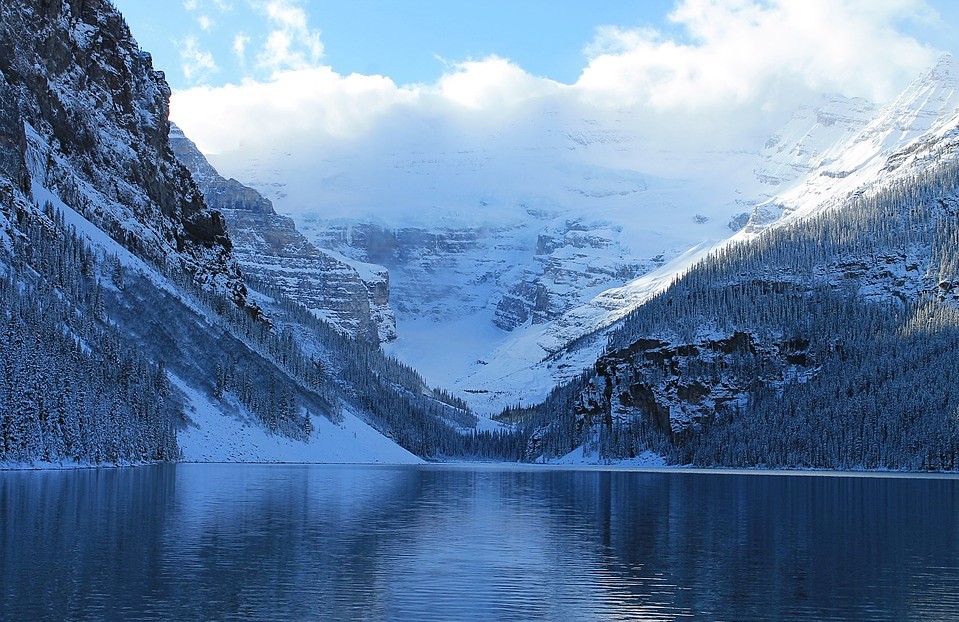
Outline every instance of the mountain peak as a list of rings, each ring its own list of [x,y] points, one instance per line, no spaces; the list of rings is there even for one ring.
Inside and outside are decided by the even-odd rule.
[[[929,78],[933,80],[944,80],[953,81],[959,78],[959,65],[954,56],[948,53],[944,53],[939,59],[936,64],[929,73]]]

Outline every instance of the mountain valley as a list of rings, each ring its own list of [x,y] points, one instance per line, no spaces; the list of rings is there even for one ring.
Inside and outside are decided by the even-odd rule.
[[[170,460],[216,461],[413,462],[424,460],[623,461],[720,466],[955,470],[959,446],[959,319],[956,308],[959,285],[959,65],[948,56],[884,105],[835,95],[800,109],[764,144],[717,147],[711,136],[692,146],[655,137],[629,107],[585,110],[543,99],[497,119],[495,127],[437,137],[438,128],[415,123],[385,131],[375,151],[308,142],[205,154],[170,119],[170,88],[110,2],[51,3],[33,0],[0,6],[0,299],[7,326],[0,342],[0,464],[133,464]]]

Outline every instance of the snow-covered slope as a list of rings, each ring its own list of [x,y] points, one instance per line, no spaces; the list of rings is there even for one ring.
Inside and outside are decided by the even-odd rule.
[[[801,109],[780,131],[754,150],[700,153],[662,148],[636,131],[628,110],[603,119],[574,118],[564,110],[541,110],[475,134],[440,137],[436,127],[393,128],[378,151],[302,145],[274,153],[228,153],[211,156],[216,165],[264,192],[317,245],[388,269],[399,337],[388,351],[419,369],[431,382],[452,388],[481,412],[494,412],[506,405],[539,401],[551,387],[588,367],[605,345],[604,332],[712,250],[776,222],[785,222],[912,169],[901,167],[954,138],[957,70],[949,57],[885,107],[862,100],[827,96],[820,106]]]
[[[809,150],[807,163],[802,165],[807,171],[791,183],[782,183],[773,196],[753,213],[748,231],[753,232],[773,222],[784,224],[823,209],[840,205],[843,200],[856,193],[874,192],[900,178],[920,170],[924,163],[956,146],[956,129],[959,124],[959,64],[950,56],[944,56],[934,68],[914,81],[893,101],[877,109],[863,125],[863,115],[857,114],[844,131],[832,130],[829,141],[818,141],[815,149]],[[868,114],[869,106],[857,105],[857,111]],[[786,160],[784,164],[796,166],[795,161]]]
[[[178,379],[174,379],[177,385],[187,397],[188,403],[186,410],[191,422],[188,428],[177,436],[185,462],[252,462],[359,463],[414,464],[424,461],[382,435],[351,412],[346,412],[337,424],[325,418],[315,418],[313,430],[307,442],[269,433],[252,418],[237,417],[223,417],[222,406]]]

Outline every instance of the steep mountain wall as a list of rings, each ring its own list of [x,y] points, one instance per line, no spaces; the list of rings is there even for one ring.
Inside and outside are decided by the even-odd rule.
[[[395,319],[389,304],[389,275],[385,269],[365,264],[358,271],[354,263],[314,247],[296,228],[292,219],[276,214],[271,202],[256,191],[233,179],[226,179],[218,173],[190,140],[174,124],[170,136],[170,142],[176,156],[190,171],[209,205],[224,214],[234,245],[234,252],[245,274],[267,282],[349,335],[386,342],[396,339]]]
[[[188,271],[200,283],[229,295],[239,304],[245,303],[245,290],[231,252],[231,245],[221,214],[208,209],[185,168],[176,161],[169,146],[168,100],[171,92],[161,72],[154,71],[150,55],[140,51],[120,13],[107,0],[61,1],[26,0],[0,5],[0,86],[3,106],[0,119],[0,170],[28,196],[34,184],[50,190],[144,260],[164,269]]]

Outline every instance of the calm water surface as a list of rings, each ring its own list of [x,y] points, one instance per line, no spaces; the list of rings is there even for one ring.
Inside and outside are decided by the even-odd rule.
[[[67,472],[0,473],[0,620],[521,620],[959,620],[959,479],[923,479],[576,471],[488,468],[180,465],[134,469]]]

